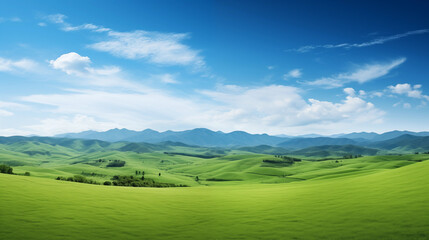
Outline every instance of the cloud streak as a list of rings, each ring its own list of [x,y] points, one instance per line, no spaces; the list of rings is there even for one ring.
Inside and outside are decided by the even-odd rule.
[[[322,48],[325,49],[330,49],[341,48],[345,49],[358,48],[367,47],[375,45],[380,45],[385,43],[391,41],[403,38],[414,35],[418,35],[425,34],[429,32],[429,29],[422,29],[418,30],[410,31],[407,32],[390,36],[380,37],[367,42],[357,43],[347,43],[335,44],[313,45],[308,45],[300,47],[300,48],[288,50],[290,51],[294,51],[302,53],[309,52],[313,50]]]
[[[327,77],[320,78],[314,81],[302,82],[305,84],[315,86],[319,86],[327,88],[332,88],[341,87],[348,83],[353,82],[364,83],[381,77],[386,75],[393,69],[397,67],[406,61],[406,58],[401,58],[385,63],[367,64],[360,67],[354,71],[350,72],[342,73]]]
[[[8,59],[0,57],[0,72],[11,72],[28,71],[32,71],[36,70],[38,64],[34,61],[29,59],[24,58],[19,60],[16,60]]]
[[[190,37],[188,33],[164,33],[149,31],[138,30],[130,32],[120,32],[90,23],[86,23],[81,25],[75,26],[65,21],[67,16],[61,14],[47,15],[45,19],[50,22],[61,26],[61,30],[66,31],[71,31],[88,30],[94,32],[103,33],[107,33],[107,39],[88,45],[88,47],[101,52],[106,52],[115,56],[128,59],[143,59],[151,63],[166,65],[174,65],[191,66],[198,71],[205,68],[205,62],[198,50],[193,49],[182,42]]]

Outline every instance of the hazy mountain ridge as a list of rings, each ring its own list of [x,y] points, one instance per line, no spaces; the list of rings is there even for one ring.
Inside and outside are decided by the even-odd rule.
[[[88,131],[79,133],[70,133],[57,135],[54,137],[71,138],[94,139],[112,142],[122,141],[133,142],[140,142],[155,143],[171,141],[174,142],[179,142],[190,145],[217,147],[242,146],[254,146],[263,144],[270,145],[275,145],[285,140],[285,138],[278,137],[265,134],[252,134],[242,131],[236,131],[228,133],[224,133],[220,131],[216,132],[205,128],[195,128],[197,129],[182,131],[171,131],[159,132],[154,130],[148,129],[141,131],[136,131],[124,129],[114,129],[103,132]]]
[[[110,142],[117,142],[121,141],[154,143],[167,142],[179,142],[184,144],[211,147],[242,147],[266,145],[294,149],[326,145],[349,145],[370,146],[372,143],[396,138],[406,134],[414,136],[429,136],[429,132],[393,131],[380,134],[372,132],[357,132],[345,134],[338,134],[327,136],[322,136],[315,134],[309,134],[296,137],[287,135],[272,136],[267,134],[252,134],[242,131],[236,131],[228,133],[201,128],[182,131],[170,131],[160,132],[150,129],[139,131],[124,129],[112,129],[104,132],[88,131],[77,133],[69,133],[57,135],[55,137],[63,138],[86,139],[100,140]]]

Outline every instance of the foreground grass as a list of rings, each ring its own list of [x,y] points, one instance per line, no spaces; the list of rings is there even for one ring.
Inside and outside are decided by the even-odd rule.
[[[144,188],[109,187],[57,181],[48,179],[0,174],[0,235],[2,239],[429,239],[429,160],[394,169],[387,169],[362,175],[354,175],[330,179],[309,180],[284,184],[250,184],[204,187],[157,189]]]

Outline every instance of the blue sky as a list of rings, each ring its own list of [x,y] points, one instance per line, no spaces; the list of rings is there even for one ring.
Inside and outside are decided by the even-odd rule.
[[[228,132],[238,130],[256,133],[296,135],[313,133],[328,134],[367,131],[382,132],[396,130],[429,131],[427,121],[429,114],[429,15],[429,4],[422,1],[392,1],[375,3],[371,1],[94,1],[0,1],[0,135],[51,135],[89,130],[102,131],[113,128],[169,130],[183,130],[201,127]]]

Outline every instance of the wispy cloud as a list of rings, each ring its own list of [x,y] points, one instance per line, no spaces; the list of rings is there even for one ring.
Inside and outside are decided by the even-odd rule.
[[[32,71],[36,69],[38,65],[35,61],[28,59],[24,58],[19,60],[16,60],[8,59],[0,57],[0,72],[11,72],[28,71]]]
[[[429,32],[429,29],[420,29],[390,36],[380,37],[367,42],[357,43],[345,43],[335,44],[313,45],[308,45],[297,48],[298,49],[292,49],[288,51],[294,51],[303,53],[311,51],[320,48],[328,49],[341,48],[347,49],[356,48],[368,47],[370,46],[383,44],[387,42],[399,39],[413,35],[417,35],[424,34]]]
[[[295,69],[291,70],[287,73],[283,75],[283,79],[286,80],[290,79],[291,78],[300,78],[302,76],[302,72],[301,69]]]
[[[87,30],[100,33],[103,32],[107,33],[107,39],[89,45],[87,46],[98,51],[106,52],[118,57],[130,59],[144,59],[151,63],[169,65],[177,65],[192,66],[196,69],[200,70],[205,68],[205,62],[198,50],[193,49],[182,42],[191,36],[186,33],[164,33],[148,31],[138,30],[130,32],[120,32],[90,23],[86,23],[81,25],[75,26],[66,21],[67,15],[59,14],[45,16],[46,21],[60,25],[62,31],[72,31]]]
[[[13,116],[14,114],[11,110],[22,108],[25,108],[25,106],[21,104],[10,102],[6,102],[0,101],[0,117],[6,117]],[[4,110],[7,109],[9,110]]]
[[[22,22],[22,19],[18,17],[14,17],[8,18],[0,17],[0,23],[5,22]]]
[[[162,82],[168,84],[176,84],[180,82],[178,81],[177,81],[175,76],[172,74],[165,73],[167,74],[163,74],[155,76],[158,79]]]
[[[342,73],[334,75],[330,77],[325,77],[318,79],[314,81],[302,82],[305,84],[316,86],[321,86],[327,88],[333,88],[340,87],[344,86],[344,84],[352,82],[364,83],[378,78],[387,75],[390,71],[406,61],[406,58],[400,58],[387,63],[367,64],[363,66],[352,72]]]
[[[78,84],[89,85],[105,87],[120,87],[134,90],[135,91],[140,91],[144,88],[141,85],[128,80],[121,77],[121,69],[116,66],[104,66],[97,68],[91,67],[92,63],[89,57],[80,55],[74,52],[70,52],[62,55],[56,59],[49,61],[51,67],[54,69],[60,70],[71,76]]]
[[[205,64],[198,51],[192,49],[188,46],[181,43],[181,41],[189,37],[189,34],[162,33],[142,31],[126,32],[117,32],[111,31],[108,32],[109,40],[89,45],[89,47],[99,51],[108,52],[116,56],[131,59],[147,59],[149,62],[161,64],[176,65],[194,65],[198,67],[203,67]]]

